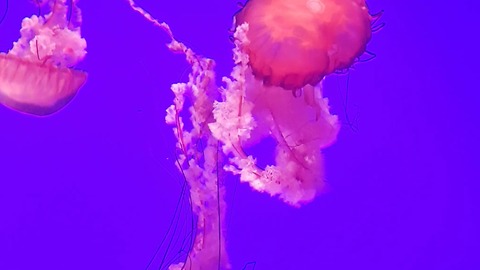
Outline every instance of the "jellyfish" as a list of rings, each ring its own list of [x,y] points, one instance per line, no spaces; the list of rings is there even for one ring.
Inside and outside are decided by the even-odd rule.
[[[197,227],[195,239],[185,261],[170,265],[169,269],[231,269],[225,249],[224,221],[226,204],[224,196],[225,192],[219,168],[238,176],[240,181],[248,183],[254,190],[278,197],[287,204],[298,207],[310,202],[325,188],[325,178],[322,151],[335,142],[340,128],[338,117],[330,113],[328,99],[323,96],[322,79],[337,70],[349,68],[365,49],[371,34],[371,18],[363,0],[250,0],[235,16],[233,59],[235,65],[229,76],[222,77],[223,85],[218,87],[215,81],[214,61],[195,53],[183,43],[177,41],[166,23],[158,21],[135,4],[133,0],[127,0],[133,10],[167,33],[172,41],[166,45],[172,52],[184,54],[191,67],[188,82],[172,84],[171,89],[174,95],[173,104],[167,108],[165,122],[173,127],[178,153],[176,164],[190,187],[190,201],[193,212],[197,217]],[[249,147],[261,143],[266,137],[271,137],[276,141],[275,164],[260,167],[255,157],[249,153]]]
[[[40,7],[48,4],[51,11],[44,16],[34,15],[23,20],[20,32],[21,36],[19,40],[13,44],[13,48],[7,53],[0,53],[0,103],[19,112],[39,116],[49,115],[58,111],[69,103],[86,81],[87,75],[84,71],[73,69],[86,55],[86,41],[81,36],[80,27],[82,19],[80,10],[77,5],[78,0],[72,0],[68,6],[66,0],[46,0],[36,2]]]
[[[316,85],[327,75],[335,71],[348,68],[365,51],[367,43],[371,36],[371,25],[372,17],[369,13],[364,0],[249,0],[235,16],[235,26],[237,27],[247,22],[249,26],[247,37],[250,42],[243,48],[249,57],[249,64],[255,77],[261,80],[267,85],[279,86],[291,90],[298,89],[306,85]]]
[[[371,24],[374,19],[369,13],[364,0],[249,0],[234,17],[234,59],[236,65],[229,78],[223,78],[226,86],[222,88],[222,100],[215,103],[213,113],[215,121],[209,125],[213,136],[223,143],[223,153],[231,158],[224,169],[240,176],[240,181],[249,183],[254,190],[277,196],[286,203],[297,207],[312,201],[325,187],[325,178],[322,151],[335,142],[340,128],[337,116],[331,114],[327,98],[323,97],[322,81],[324,77],[336,71],[349,68],[365,51],[372,32]],[[275,164],[260,168],[257,164],[257,158],[245,151],[249,146],[257,144],[269,136],[276,141]]]

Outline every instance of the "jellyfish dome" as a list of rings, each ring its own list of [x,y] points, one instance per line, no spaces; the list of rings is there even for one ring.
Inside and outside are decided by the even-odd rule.
[[[39,116],[52,114],[65,106],[75,95],[88,78],[85,72],[71,69],[85,57],[86,41],[80,35],[81,13],[76,4],[78,0],[70,1],[71,16],[67,17],[69,7],[65,0],[52,0],[39,2],[43,5],[49,4],[51,12],[43,16],[33,16],[22,21],[21,36],[8,53],[0,53],[0,103],[17,111]]]
[[[365,51],[366,45],[371,36],[371,18],[365,4],[365,0],[249,0],[235,16],[236,27],[248,22],[249,30],[247,37],[250,43],[244,48],[249,56],[250,66],[256,78],[263,80],[264,84],[278,86],[287,89],[298,89],[308,84],[315,85],[321,81],[323,77],[335,71],[350,67],[356,59]]]

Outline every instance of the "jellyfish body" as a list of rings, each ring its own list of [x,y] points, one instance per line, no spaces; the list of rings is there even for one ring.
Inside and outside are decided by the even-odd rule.
[[[279,86],[286,89],[298,89],[308,84],[315,85],[320,82],[323,77],[335,71],[350,67],[356,59],[364,52],[371,35],[371,18],[366,7],[364,0],[250,0],[245,5],[235,16],[235,23],[237,27],[246,22],[249,26],[248,38],[251,42],[244,48],[249,56],[249,64],[255,76],[267,85]]]
[[[85,83],[87,76],[85,72],[72,69],[74,65],[78,64],[86,56],[86,41],[80,35],[81,13],[76,4],[77,0],[71,1],[71,17],[67,18],[68,5],[65,0],[49,0],[51,12],[44,16],[33,16],[22,21],[21,36],[19,40],[15,42],[12,49],[6,54],[0,53],[0,103],[17,111],[40,116],[52,114],[65,106]],[[42,5],[48,2],[44,1]]]
[[[87,77],[85,72],[74,70],[67,68],[62,68],[24,60],[12,55],[0,54],[0,102],[6,106],[21,112],[40,116],[52,114],[65,106],[75,95],[80,88],[85,82]]]

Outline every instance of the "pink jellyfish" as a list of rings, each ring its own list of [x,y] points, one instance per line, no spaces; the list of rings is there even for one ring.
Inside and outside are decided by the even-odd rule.
[[[346,69],[363,53],[370,38],[372,17],[368,13],[363,0],[250,0],[236,16],[235,45],[233,51],[235,66],[229,77],[223,77],[224,87],[218,87],[215,83],[214,61],[196,54],[184,44],[176,40],[167,24],[159,22],[131,1],[127,0],[132,8],[167,33],[172,40],[167,46],[172,52],[184,54],[192,68],[188,82],[174,84],[170,87],[174,95],[173,103],[167,110],[166,123],[173,126],[179,152],[177,164],[190,188],[190,201],[193,212],[197,217],[197,229],[194,243],[185,261],[170,266],[169,270],[190,269],[231,269],[225,247],[225,188],[220,178],[219,166],[224,164],[223,169],[239,176],[242,182],[247,182],[254,190],[276,196],[291,205],[298,206],[312,201],[324,186],[323,160],[321,151],[335,141],[339,130],[338,118],[329,112],[328,100],[323,97],[321,81],[323,77],[339,69]],[[257,165],[257,159],[248,153],[248,147],[260,143],[265,137],[271,137],[276,141],[275,164],[262,168]],[[186,114],[185,105],[190,106]]]
[[[40,7],[48,3],[52,12],[44,16],[38,16],[34,15],[30,18],[26,18],[22,21],[21,36],[8,53],[0,53],[0,103],[17,111],[40,116],[51,114],[61,109],[70,101],[85,82],[87,77],[85,72],[77,70],[71,68],[80,62],[86,56],[86,41],[82,38],[80,33],[81,13],[76,4],[78,0],[70,1],[71,15],[67,18],[68,7],[65,0],[49,0],[36,2]]]
[[[214,104],[214,122],[208,125],[214,137],[223,143],[224,154],[232,156],[225,169],[239,175],[241,181],[249,183],[253,189],[279,197],[288,204],[299,206],[312,200],[323,189],[325,180],[321,150],[335,142],[339,129],[338,118],[329,112],[328,99],[323,98],[321,81],[327,75],[335,71],[349,68],[360,55],[364,53],[372,32],[371,25],[373,17],[368,13],[364,0],[249,0],[235,16],[235,40],[234,59],[237,65],[229,78],[224,78],[226,85],[222,92],[223,100]],[[261,168],[256,165],[256,158],[248,154],[248,146],[259,143],[266,137],[271,137],[277,142],[275,152],[275,164]],[[294,95],[290,94],[282,89],[292,90]]]
[[[249,29],[247,36],[250,42],[244,49],[249,56],[249,65],[252,69],[254,75],[268,85],[279,86],[286,89],[298,89],[308,84],[315,85],[319,83],[323,77],[337,70],[345,69],[351,66],[355,59],[364,53],[367,43],[371,36],[371,24],[372,18],[369,14],[365,4],[365,0],[251,0],[235,15],[236,27],[244,23],[248,23]]]

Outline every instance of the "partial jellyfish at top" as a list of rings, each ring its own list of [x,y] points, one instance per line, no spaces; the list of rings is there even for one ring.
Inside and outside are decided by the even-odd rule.
[[[307,85],[316,85],[327,75],[335,71],[349,68],[358,57],[364,53],[367,43],[371,37],[371,23],[373,18],[369,13],[364,0],[249,0],[235,16],[235,28],[247,22],[249,26],[247,36],[249,43],[244,45],[244,49],[249,57],[249,64],[255,76],[267,85],[277,86],[287,89],[297,89]]]
[[[166,110],[165,122],[172,127],[176,140],[176,164],[188,184],[192,211],[197,218],[195,236],[187,255],[178,263],[170,264],[169,270],[192,269],[232,269],[225,244],[226,189],[222,170],[239,176],[240,181],[249,184],[252,189],[278,198],[290,206],[299,207],[313,201],[324,189],[326,181],[322,151],[336,141],[340,126],[337,116],[331,114],[328,99],[323,96],[322,79],[335,71],[349,68],[366,49],[376,18],[368,13],[364,0],[249,0],[235,16],[233,39],[234,43],[233,54],[234,67],[229,76],[224,76],[220,87],[216,82],[215,61],[196,53],[185,44],[176,40],[169,26],[157,20],[131,0],[127,0],[133,10],[167,33],[171,41],[166,45],[170,51],[184,55],[191,68],[188,81],[172,84],[170,89],[174,96],[172,103]],[[275,141],[274,164],[263,166],[257,165],[257,158],[249,152],[251,147],[260,144],[269,137]],[[159,268],[165,266],[163,258]]]
[[[13,48],[7,53],[0,53],[0,103],[19,112],[39,116],[45,116],[57,112],[69,103],[86,81],[87,73],[72,68],[83,60],[86,54],[86,40],[82,38],[80,29],[82,20],[81,12],[77,5],[78,0],[61,0],[44,0],[35,2],[39,9],[47,5],[50,12],[44,16],[36,15],[23,19],[20,32],[21,36],[19,40],[13,43]]]

